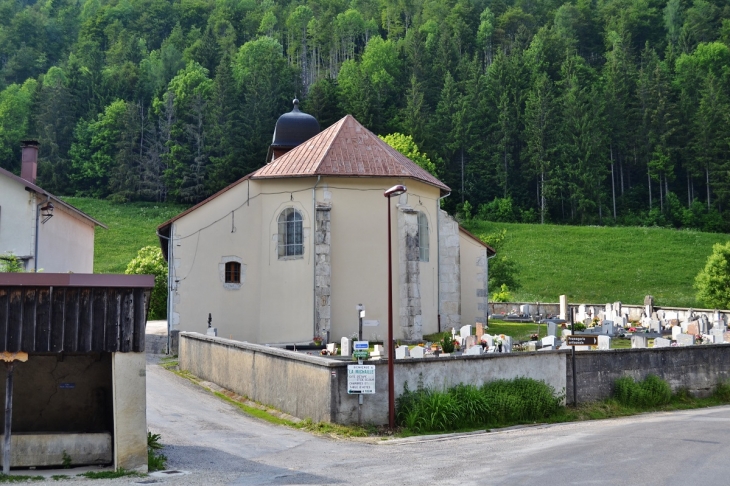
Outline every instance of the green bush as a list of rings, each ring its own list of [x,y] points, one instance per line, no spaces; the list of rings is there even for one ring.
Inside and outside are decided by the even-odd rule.
[[[563,396],[556,396],[553,388],[542,382],[526,378],[519,378],[512,380],[500,380],[486,384],[480,388],[470,385],[461,384],[442,392],[422,389],[411,391],[406,386],[403,393],[397,401],[396,419],[399,425],[405,427],[414,432],[452,431],[464,428],[494,427],[545,419],[556,413],[560,407]]]
[[[668,404],[671,398],[671,390],[670,386],[656,375],[650,374],[643,380],[637,383],[632,377],[622,377],[615,381],[614,386],[614,398],[623,405],[638,408],[651,408]]]
[[[444,353],[452,353],[455,348],[453,337],[451,331],[447,331],[443,333],[442,339],[440,342],[441,348]]]
[[[150,300],[149,319],[165,319],[167,316],[167,289],[168,269],[160,248],[156,246],[146,246],[139,250],[136,257],[129,263],[124,274],[132,274],[155,275],[155,284],[151,294]]]
[[[20,273],[24,272],[24,268],[23,263],[18,257],[11,253],[8,254],[0,255],[0,273]]]

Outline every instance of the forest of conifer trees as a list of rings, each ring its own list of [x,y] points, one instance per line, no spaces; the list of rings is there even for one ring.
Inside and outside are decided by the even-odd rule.
[[[263,164],[278,115],[290,110],[293,97],[326,128],[348,112],[380,136],[397,132],[411,137],[453,193],[446,201],[449,210],[493,220],[582,224],[656,225],[719,231],[730,230],[730,0],[541,0],[37,0],[0,0],[0,167],[19,172],[21,139],[40,140],[39,185],[60,195],[82,195],[121,201],[143,200],[195,203]]]

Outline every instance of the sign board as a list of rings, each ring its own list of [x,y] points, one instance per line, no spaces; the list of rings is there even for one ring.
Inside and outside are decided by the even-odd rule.
[[[375,394],[375,365],[357,365],[348,365],[348,378],[347,382],[348,394]]]
[[[367,350],[357,350],[353,352],[353,357],[357,359],[367,359],[369,356],[369,351]]]
[[[358,350],[368,350],[369,348],[369,342],[367,341],[354,341],[353,344],[353,350],[357,351]]]
[[[366,327],[375,327],[379,326],[379,321],[377,320],[363,320],[363,326]]]
[[[580,335],[568,335],[566,338],[566,345],[571,346],[598,346],[598,336]]]

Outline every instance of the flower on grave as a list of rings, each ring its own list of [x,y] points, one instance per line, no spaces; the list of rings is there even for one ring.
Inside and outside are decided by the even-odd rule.
[[[502,335],[495,335],[494,342],[494,344],[498,346],[499,345],[503,344],[503,338],[506,336]]]
[[[636,332],[636,328],[635,327],[631,327],[627,330],[630,332]]]
[[[696,334],[695,336],[694,334],[695,341],[701,343],[702,341],[702,335],[700,334]]]
[[[539,335],[536,333],[534,333],[530,335],[530,340],[533,341],[537,341],[539,339]]]
[[[312,339],[315,345],[320,345],[322,342],[322,337],[318,336],[314,336]]]

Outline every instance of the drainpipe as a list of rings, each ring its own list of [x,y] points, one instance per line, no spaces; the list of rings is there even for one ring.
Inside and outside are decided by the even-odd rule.
[[[486,265],[487,275],[486,288],[487,302],[485,318],[486,326],[488,329],[489,315],[489,306],[488,308],[489,303],[488,299],[489,291],[489,286],[488,282],[489,274],[489,260],[495,257],[496,253],[490,257],[488,254],[488,251],[486,251],[487,255]],[[538,326],[538,335],[539,333],[539,324]]]
[[[41,207],[47,204],[51,200],[50,195],[47,195],[46,200],[36,205],[35,231],[34,254],[34,272],[38,272],[38,261],[39,239],[39,224]]]
[[[437,198],[436,205],[437,203],[436,220],[437,246],[437,297],[437,320],[438,332],[441,333],[441,310],[440,287],[440,220],[439,222],[440,214],[440,210],[441,200],[449,196],[452,192],[448,192],[445,196]]]
[[[314,242],[316,238],[316,191],[317,187],[320,182],[321,176],[318,176],[315,184],[312,190],[312,226],[310,244],[312,248],[313,278],[313,330],[312,335],[315,336],[317,331],[316,306],[316,245]]]

